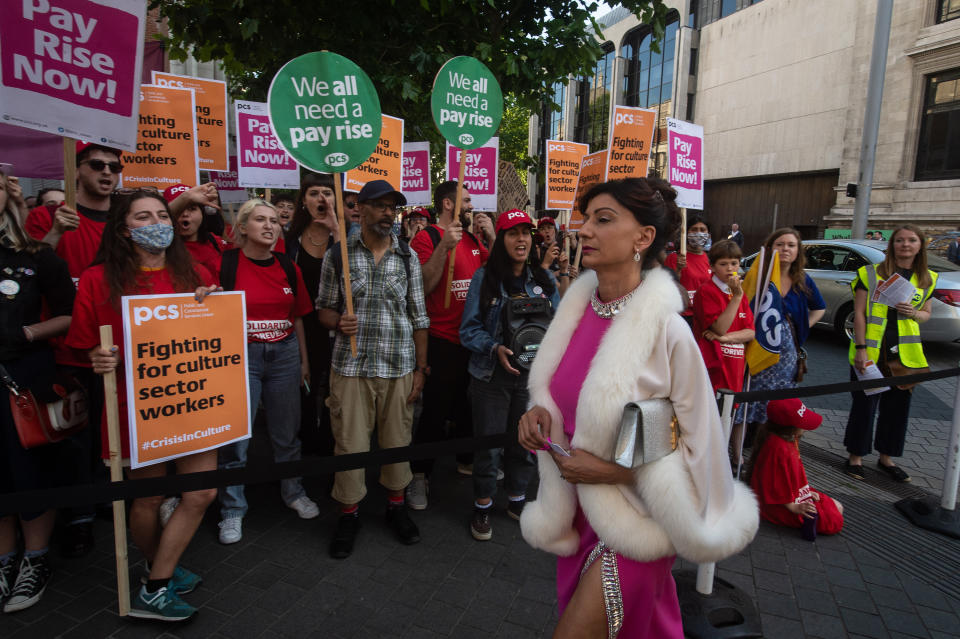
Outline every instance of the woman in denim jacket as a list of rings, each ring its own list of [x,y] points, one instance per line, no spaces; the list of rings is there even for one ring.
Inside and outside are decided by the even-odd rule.
[[[508,514],[518,521],[525,502],[526,489],[535,467],[533,455],[518,444],[516,434],[517,425],[528,404],[527,372],[518,370],[510,360],[513,353],[504,343],[504,303],[512,297],[543,297],[551,301],[551,316],[560,299],[554,278],[535,261],[530,261],[533,222],[526,213],[515,209],[499,215],[496,227],[497,235],[486,265],[476,271],[471,281],[460,329],[461,343],[472,352],[468,369],[471,376],[469,394],[472,405],[475,437],[511,432],[506,449],[506,483],[509,500]],[[490,512],[495,493],[501,449],[475,451],[473,470],[475,506],[471,526],[471,536],[480,541],[492,539]]]

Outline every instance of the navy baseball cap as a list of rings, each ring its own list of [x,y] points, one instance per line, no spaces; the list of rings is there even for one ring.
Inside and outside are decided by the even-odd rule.
[[[397,206],[405,206],[407,201],[404,195],[395,189],[390,183],[385,180],[375,180],[366,183],[359,192],[358,197],[358,202],[364,202],[382,197],[388,195],[394,196]]]

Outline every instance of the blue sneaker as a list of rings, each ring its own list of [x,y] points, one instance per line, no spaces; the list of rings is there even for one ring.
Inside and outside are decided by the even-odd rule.
[[[193,616],[198,610],[184,601],[171,589],[172,579],[167,587],[163,587],[154,593],[147,593],[145,587],[141,587],[131,603],[131,609],[128,616],[137,618],[150,619],[173,622],[186,620]]]
[[[202,582],[202,578],[177,564],[174,570],[173,575],[170,581],[170,588],[178,595],[182,595],[187,594],[195,590]],[[143,586],[147,584],[147,574],[140,577],[140,582]]]
[[[187,594],[195,590],[202,582],[202,578],[196,574],[178,565],[174,569],[173,575],[170,581],[170,588],[178,595],[182,595]]]

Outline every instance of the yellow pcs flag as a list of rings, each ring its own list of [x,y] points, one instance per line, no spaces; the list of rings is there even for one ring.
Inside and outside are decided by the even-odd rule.
[[[747,345],[745,353],[746,364],[751,375],[755,375],[759,372],[779,362],[782,340],[789,338],[783,326],[783,306],[780,288],[780,269],[778,255],[774,251],[771,267],[763,282],[767,286],[762,286],[759,298],[752,301],[755,323],[756,338]],[[756,272],[752,287],[745,290],[756,292],[756,277],[762,277],[759,271],[762,266],[757,266],[757,262],[763,262],[758,258],[747,277],[747,281]]]

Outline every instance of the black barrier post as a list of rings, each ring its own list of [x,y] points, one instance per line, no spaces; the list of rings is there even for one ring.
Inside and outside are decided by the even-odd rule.
[[[682,618],[684,635],[693,639],[744,639],[762,637],[759,613],[754,602],[746,593],[729,582],[715,577],[715,563],[699,565],[697,571],[682,571],[675,576]],[[722,394],[721,422],[725,439],[729,440],[732,430],[732,415],[735,398],[730,392]]]
[[[955,507],[960,479],[960,376],[958,382],[955,398],[951,433],[947,444],[946,462],[941,499],[939,505],[933,498],[910,498],[899,501],[895,505],[913,524],[922,528],[960,539],[960,514]]]

